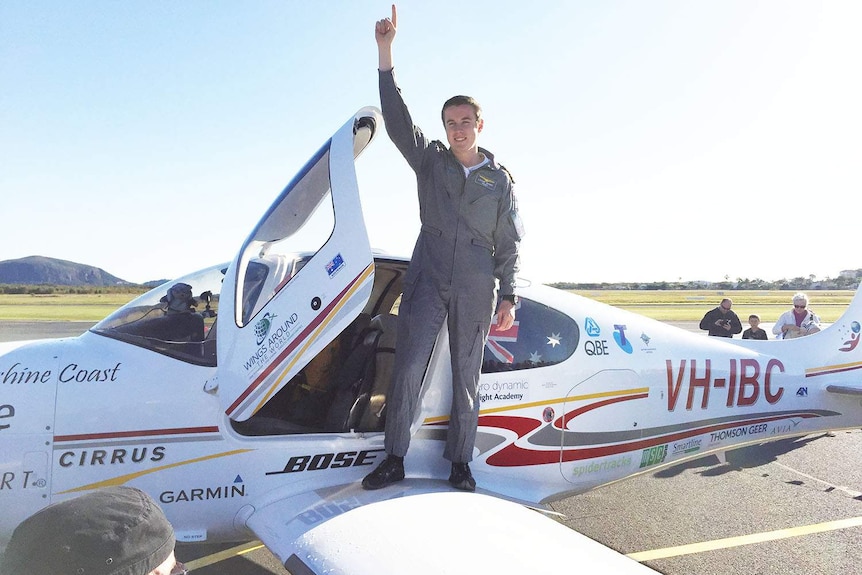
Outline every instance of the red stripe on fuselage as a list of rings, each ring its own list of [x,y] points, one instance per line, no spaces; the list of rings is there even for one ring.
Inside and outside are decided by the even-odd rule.
[[[479,417],[479,426],[494,427],[509,430],[515,432],[520,438],[531,432],[541,425],[540,421],[530,418],[514,416],[499,416],[488,415]]]
[[[488,465],[506,467],[560,463],[601,457],[645,449],[657,445],[725,429],[785,419],[792,417],[810,418],[819,416],[813,413],[802,412],[792,415],[784,414],[741,421],[735,421],[682,431],[675,433],[629,442],[595,447],[563,449],[559,450],[535,450],[523,448],[513,443],[487,458]]]
[[[165,429],[142,430],[119,432],[92,433],[86,434],[64,435],[54,437],[54,442],[65,442],[102,439],[125,439],[141,437],[149,437],[167,435],[180,435],[210,433],[218,433],[220,429],[216,426],[207,426],[205,427],[179,428]]]
[[[635,399],[642,399],[648,397],[648,393],[612,398],[584,406],[563,415],[554,422],[554,427],[561,429],[565,429],[566,424],[574,418],[582,414],[601,407],[612,404]]]
[[[819,371],[811,373],[806,373],[805,376],[807,378],[825,375],[840,373],[862,369],[862,365],[855,365],[853,366],[841,367],[837,367],[833,369],[824,369],[823,371]]]

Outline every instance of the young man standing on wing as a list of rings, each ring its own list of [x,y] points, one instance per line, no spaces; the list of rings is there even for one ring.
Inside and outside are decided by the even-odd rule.
[[[500,329],[506,331],[514,324],[514,287],[522,229],[517,213],[511,175],[485,150],[478,147],[477,138],[483,127],[480,107],[472,98],[457,95],[443,104],[442,117],[449,146],[428,138],[414,125],[394,79],[392,45],[396,33],[397,15],[393,4],[392,17],[376,22],[375,30],[379,59],[379,85],[382,111],[388,135],[417,175],[421,228],[405,280],[398,318],[398,337],[393,380],[386,413],[385,447],[388,457],[362,483],[366,489],[378,489],[404,478],[403,459],[409,447],[410,429],[417,407],[420,388],[436,338],[445,319],[449,333],[453,383],[453,397],[444,457],[452,463],[450,483],[458,489],[474,491],[476,484],[468,465],[472,458],[479,414],[478,387],[484,347],[493,314]],[[495,280],[499,280],[500,303],[494,315]]]

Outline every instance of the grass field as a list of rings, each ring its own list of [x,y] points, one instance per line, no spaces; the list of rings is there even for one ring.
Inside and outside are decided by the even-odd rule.
[[[591,290],[578,291],[570,290],[574,293],[605,303],[663,321],[699,321],[707,311],[717,306],[725,296],[733,300],[733,308],[745,327],[749,314],[754,313],[759,315],[764,322],[774,322],[785,311],[791,308],[793,291],[735,291],[689,290],[656,291],[608,290],[603,291]],[[834,290],[808,292],[811,309],[820,316],[822,321],[830,323],[838,319],[850,303],[855,292],[851,290]]]
[[[733,308],[745,325],[749,313],[757,313],[764,322],[774,322],[780,314],[791,308],[792,291],[732,291],[696,290],[648,291],[626,290],[571,290],[576,294],[663,321],[699,321],[708,310],[716,306],[723,297],[730,297],[734,303]],[[36,320],[98,321],[135,297],[133,294],[32,295],[31,295],[0,295],[0,320]],[[854,295],[854,291],[848,290],[810,291],[811,308],[826,322],[834,322],[844,311]]]
[[[56,295],[0,294],[0,320],[26,320],[31,321],[46,320],[79,321],[99,321],[138,295],[136,294],[70,294]]]

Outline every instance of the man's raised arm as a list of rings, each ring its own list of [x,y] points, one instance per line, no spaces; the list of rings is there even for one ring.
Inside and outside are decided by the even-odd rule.
[[[378,69],[385,72],[393,69],[392,46],[397,30],[397,12],[396,7],[393,3],[391,18],[387,18],[377,21],[375,28],[375,37],[378,47],[378,52],[379,62]]]

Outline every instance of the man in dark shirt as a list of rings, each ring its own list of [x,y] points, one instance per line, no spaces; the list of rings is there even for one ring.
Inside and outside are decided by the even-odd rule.
[[[742,325],[736,313],[731,310],[732,304],[732,300],[724,297],[719,306],[706,313],[700,323],[700,329],[704,330],[708,330],[708,335],[712,336],[725,337],[731,338],[735,334],[739,334],[742,330]]]

